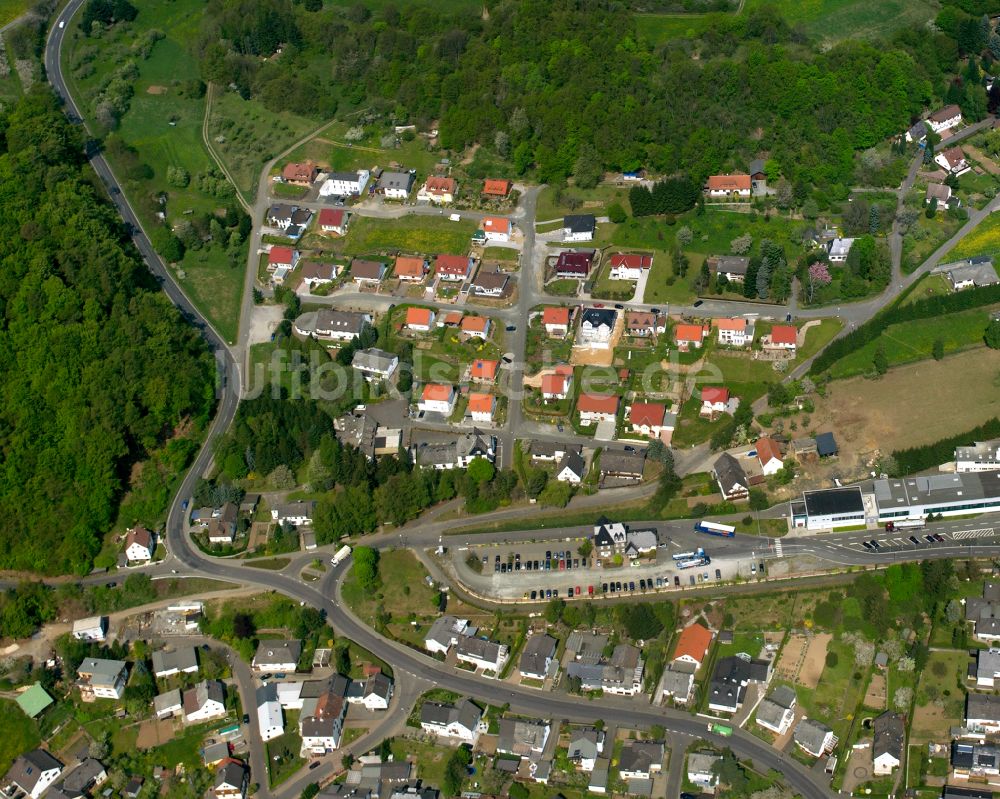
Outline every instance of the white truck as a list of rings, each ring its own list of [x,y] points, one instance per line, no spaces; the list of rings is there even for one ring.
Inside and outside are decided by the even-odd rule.
[[[331,563],[336,566],[350,556],[352,550],[350,546],[344,544],[334,555],[331,560]]]

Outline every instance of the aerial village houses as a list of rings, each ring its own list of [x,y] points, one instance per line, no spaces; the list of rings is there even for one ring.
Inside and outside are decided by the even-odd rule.
[[[724,498],[728,501],[733,501],[745,499],[749,496],[749,481],[743,468],[737,460],[729,453],[723,453],[715,462],[712,473]]]
[[[995,285],[999,282],[996,270],[994,266],[992,257],[988,255],[981,255],[961,261],[947,264],[938,267],[936,271],[944,272],[951,286],[952,290],[957,291],[975,287],[982,287]]]
[[[936,153],[934,158],[935,162],[949,173],[957,177],[969,172],[971,168],[966,159],[963,151],[961,147],[955,146]]]
[[[305,162],[293,162],[286,164],[282,170],[282,178],[286,183],[308,187],[315,181],[319,171],[316,165],[310,161]]]
[[[706,260],[708,267],[719,277],[724,277],[730,282],[744,283],[749,265],[749,257],[725,255],[724,256],[715,256]]]
[[[752,345],[755,331],[753,323],[744,318],[734,318],[730,319],[713,319],[713,325],[717,331],[719,344],[737,347],[748,347]]]
[[[336,209],[324,208],[319,211],[318,222],[320,229],[323,233],[333,233],[341,236],[346,234],[349,215],[342,209]]]
[[[367,285],[375,285],[381,282],[384,277],[387,270],[384,262],[354,258],[351,263],[350,271],[352,279],[360,286]]]
[[[499,367],[499,362],[495,360],[476,359],[471,365],[469,377],[471,381],[482,383],[495,383]]]
[[[492,422],[496,406],[496,397],[492,394],[480,392],[471,392],[469,393],[467,410],[474,422],[488,423]]]
[[[761,343],[763,349],[775,351],[779,350],[788,352],[794,355],[796,350],[798,331],[794,326],[788,325],[774,325],[770,333],[763,336]]]
[[[842,238],[838,237],[829,241],[827,245],[828,258],[831,263],[845,263],[854,240],[853,238]]]
[[[705,185],[703,192],[706,197],[711,200],[728,201],[750,201],[752,188],[750,175],[745,174],[735,174],[731,175],[714,175],[709,177]]]
[[[675,415],[667,412],[666,406],[660,403],[634,402],[629,410],[629,422],[633,431],[649,438],[660,438],[664,432],[672,431],[676,423]]]
[[[674,334],[674,340],[678,347],[682,351],[686,351],[692,347],[697,349],[701,347],[707,334],[706,328],[701,325],[689,324],[679,324],[675,327]]]
[[[418,201],[428,201],[435,204],[453,204],[457,189],[457,182],[451,177],[429,176],[417,194]]]
[[[782,469],[784,465],[780,447],[774,439],[767,437],[760,437],[755,444],[756,457],[761,467],[762,472],[766,477],[775,474]]]
[[[589,393],[581,393],[577,402],[581,425],[591,425],[603,421],[613,421],[616,417],[619,404],[619,397],[615,395],[604,395]]]
[[[729,389],[725,387],[713,386],[704,386],[701,391],[702,406],[699,412],[700,416],[715,420],[720,414],[729,412],[730,394]]]
[[[469,256],[445,254],[439,254],[435,260],[435,275],[441,280],[459,282],[465,281],[471,273],[473,266],[473,259]]]
[[[572,384],[573,374],[572,367],[566,365],[557,367],[554,371],[544,374],[541,379],[541,389],[543,400],[548,401],[562,400],[567,398]]]
[[[402,281],[413,282],[419,282],[423,280],[429,271],[429,267],[426,259],[419,257],[400,256],[396,258],[394,269],[394,273],[397,278]]]
[[[386,199],[399,200],[407,200],[415,180],[415,175],[411,172],[384,171],[378,180],[376,191],[382,194]]]
[[[334,172],[328,173],[326,178],[320,188],[319,193],[322,197],[334,196],[347,197],[361,195],[367,186],[371,174],[369,170],[359,170],[355,172]]]
[[[951,187],[945,184],[930,182],[927,187],[925,195],[925,204],[929,204],[933,201],[936,200],[940,206],[947,206],[951,199],[952,193]]]
[[[425,702],[421,709],[420,726],[423,731],[439,738],[451,739],[466,744],[474,745],[482,733],[486,732],[487,727],[482,718],[482,710],[468,699],[463,699],[454,705],[435,702]]]
[[[432,413],[437,413],[449,416],[454,412],[457,397],[457,393],[453,385],[428,383],[423,388],[418,405],[420,411]]]
[[[479,338],[485,341],[488,338],[491,324],[491,319],[487,317],[471,316],[464,316],[460,325],[460,331],[471,338]]]
[[[507,197],[511,191],[512,185],[511,181],[504,179],[485,179],[482,194],[488,197],[502,199]]]
[[[957,126],[962,123],[962,114],[958,105],[952,104],[935,111],[926,120],[934,132],[938,134]]]
[[[268,257],[268,270],[274,272],[281,268],[289,270],[294,269],[298,262],[299,256],[298,251],[289,247],[276,245],[271,248]]]
[[[593,215],[585,214],[583,215],[569,215],[564,217],[563,224],[563,241],[581,242],[593,240],[596,228],[596,219]]]
[[[644,272],[648,271],[652,265],[652,256],[639,254],[625,254],[619,253],[611,256],[609,278],[613,280],[639,280]]]
[[[513,229],[513,225],[509,219],[504,217],[487,216],[482,219],[481,224],[481,228],[487,241],[499,242],[504,243],[510,241]]]
[[[131,563],[145,563],[151,561],[155,548],[155,539],[152,533],[144,527],[138,526],[128,530],[125,543],[125,552],[127,560]]]
[[[320,286],[332,284],[339,272],[339,268],[334,264],[322,263],[313,261],[309,261],[304,264],[300,272],[303,285],[310,291]]]
[[[582,313],[579,334],[581,343],[594,347],[605,349],[609,347],[616,320],[616,314],[614,310],[599,308],[587,308]]]
[[[371,319],[370,315],[357,312],[335,310],[328,308],[323,308],[316,312],[314,333],[317,338],[332,341],[349,342],[363,331],[365,325],[370,323]]]
[[[589,275],[594,256],[594,251],[564,251],[559,254],[556,264],[556,277],[560,279],[586,279]]]
[[[417,332],[430,332],[434,324],[435,312],[429,308],[415,307],[411,307],[407,308],[405,319],[405,325],[407,329]]]
[[[625,333],[630,336],[638,338],[652,338],[665,331],[665,326],[662,318],[650,312],[638,311],[625,311]]]
[[[542,323],[548,336],[554,336],[565,337],[568,333],[570,317],[570,309],[566,307],[548,306],[544,308],[542,315]]]

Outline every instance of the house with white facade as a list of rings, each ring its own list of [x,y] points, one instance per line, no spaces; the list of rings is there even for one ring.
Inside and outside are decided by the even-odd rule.
[[[104,616],[93,616],[73,621],[72,634],[73,639],[88,641],[104,641],[108,630],[108,617]]]
[[[854,242],[854,238],[842,238],[838,237],[829,241],[827,245],[828,258],[831,263],[842,263],[846,262],[850,249]]]
[[[295,672],[302,652],[302,644],[301,640],[263,639],[259,643],[251,665],[253,670],[258,673],[278,673]]]
[[[144,527],[138,526],[128,530],[125,542],[125,552],[127,560],[131,563],[148,563],[152,558],[155,548],[155,535]]]
[[[364,192],[371,177],[370,170],[360,170],[356,172],[332,172],[327,174],[327,178],[320,186],[319,195],[323,197],[342,197],[357,196]]]
[[[481,228],[484,234],[485,241],[505,243],[510,241],[513,230],[513,225],[510,219],[504,217],[488,216],[481,219]]]
[[[461,636],[455,645],[456,657],[460,662],[468,663],[481,670],[494,673],[498,675],[509,657],[509,648],[505,645],[485,639],[471,636]]]
[[[435,702],[425,702],[421,708],[420,725],[422,730],[438,738],[451,739],[463,744],[475,745],[479,737],[487,728],[482,718],[482,710],[468,699],[463,699],[453,705]]]
[[[653,260],[652,255],[617,253],[610,257],[609,280],[638,280],[651,268]]]
[[[722,345],[742,348],[751,346],[754,340],[755,328],[752,322],[744,318],[727,318],[723,319],[713,319],[713,326],[717,329],[718,343]]]
[[[593,240],[597,224],[595,216],[590,214],[585,214],[581,215],[568,215],[564,217],[562,230],[564,241],[580,242]]]
[[[182,702],[185,723],[192,724],[220,717],[226,714],[223,685],[219,680],[204,680],[184,692]]]
[[[582,312],[579,333],[579,338],[581,343],[591,347],[606,348],[610,346],[610,342],[617,319],[617,314],[613,309],[595,308],[587,308]]]
[[[97,658],[85,658],[77,669],[78,675],[77,683],[81,692],[81,699],[88,702],[97,699],[120,699],[123,695],[128,672],[126,661]]]
[[[422,412],[438,413],[449,417],[454,411],[458,393],[453,385],[428,383],[423,386],[417,408]]]
[[[280,736],[284,733],[284,717],[282,708],[277,696],[277,684],[271,683],[259,687],[256,692],[258,728],[263,741],[268,741]]]
[[[616,418],[620,400],[617,395],[606,395],[590,393],[581,393],[576,401],[581,425],[592,425],[604,421],[612,421]]]
[[[693,752],[687,756],[687,779],[707,792],[714,793],[714,788],[717,783],[717,777],[714,772],[714,765],[721,760],[721,756],[714,753],[700,752]]]
[[[794,690],[787,686],[780,686],[762,700],[756,711],[756,723],[778,735],[785,735],[794,720],[796,703],[796,696]]]
[[[934,132],[938,134],[957,126],[962,123],[962,114],[958,105],[951,104],[935,111],[929,115],[926,121]]]

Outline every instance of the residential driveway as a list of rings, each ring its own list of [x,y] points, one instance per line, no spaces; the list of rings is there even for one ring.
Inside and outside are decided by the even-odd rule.
[[[613,441],[615,433],[616,423],[616,419],[611,419],[599,422],[595,434],[595,439],[605,441]]]
[[[644,295],[651,269],[646,269],[641,272],[641,275],[636,285],[635,292],[631,301],[632,302],[640,304],[644,303]]]

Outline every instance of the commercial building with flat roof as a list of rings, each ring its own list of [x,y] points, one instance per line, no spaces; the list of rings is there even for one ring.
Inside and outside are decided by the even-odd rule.
[[[883,479],[874,481],[874,494],[879,521],[924,518],[930,514],[949,516],[1000,511],[1000,472],[979,472],[973,473],[939,474],[902,478]]]
[[[791,503],[791,513],[793,526],[806,528],[810,530],[824,530],[865,524],[866,518],[864,498],[860,487],[853,486],[832,489],[805,491],[801,501]]]

